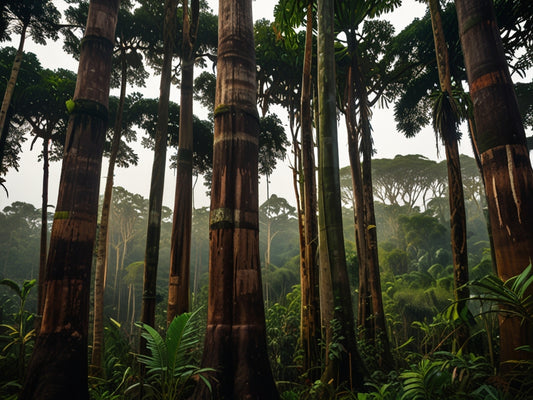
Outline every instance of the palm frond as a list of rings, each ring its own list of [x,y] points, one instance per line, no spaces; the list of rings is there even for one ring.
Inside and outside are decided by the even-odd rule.
[[[138,360],[147,366],[150,371],[151,369],[158,370],[163,370],[168,369],[168,356],[167,345],[158,332],[150,326],[142,322],[137,324],[135,324],[143,329],[142,336],[147,342],[147,347],[150,351],[151,355],[138,355]]]

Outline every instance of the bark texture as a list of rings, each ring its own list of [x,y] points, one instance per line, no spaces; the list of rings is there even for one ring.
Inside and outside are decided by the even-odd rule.
[[[23,57],[23,51],[28,25],[23,25],[19,42],[19,46],[15,55],[12,67],[10,78],[7,84],[0,110],[0,130],[1,136],[0,140],[5,143],[5,138],[3,136],[8,134],[8,129],[4,129],[7,118],[8,111],[15,88]],[[3,153],[0,158],[0,163],[3,158]]]
[[[193,130],[193,94],[194,72],[194,47],[198,22],[198,0],[192,0],[192,12],[189,16],[188,0],[183,0],[183,38],[181,90],[178,153],[174,211],[171,241],[171,249],[167,321],[169,325],[175,316],[189,311],[190,289],[190,260],[192,213]]]
[[[308,372],[310,379],[314,380],[319,377],[320,358],[320,348],[319,344],[321,337],[318,258],[317,260],[318,241],[317,198],[311,105],[311,72],[313,40],[313,23],[312,2],[307,7],[307,20],[304,64],[302,78],[301,110],[302,158],[304,177],[304,212],[305,262],[300,272],[301,278],[301,340],[304,353],[303,358],[303,369]]]
[[[459,119],[459,115],[449,115],[452,122],[443,125],[440,134],[445,147],[447,165],[450,217],[451,247],[452,253],[454,277],[454,296],[458,304],[458,308],[461,315],[466,306],[466,300],[469,296],[469,291],[466,285],[469,279],[468,266],[467,238],[466,221],[466,212],[464,198],[457,133],[457,123]],[[429,5],[439,77],[440,89],[450,101],[453,101],[452,92],[451,76],[448,51],[441,17],[440,6],[438,0],[429,0]],[[467,324],[463,324],[457,329],[456,338],[458,347],[462,348],[467,342],[470,335]]]
[[[151,326],[155,325],[156,287],[156,283],[159,254],[159,246],[161,226],[161,216],[166,158],[168,116],[173,48],[176,25],[177,0],[165,0],[164,50],[163,63],[161,72],[159,104],[154,153],[149,200],[149,209],[145,258],[142,305],[141,314],[141,321]],[[140,348],[142,353],[146,352],[145,342],[142,338]]]
[[[333,319],[327,322],[331,325],[326,344],[327,348],[326,365],[322,378],[324,382],[331,382],[336,386],[344,384],[354,390],[362,390],[365,372],[362,360],[358,352],[355,338],[354,319],[346,264],[341,212],[336,115],[334,37],[334,29],[333,0],[318,0],[318,82],[319,104],[319,186],[321,191],[319,211],[323,215],[320,238],[325,241],[324,248],[328,260],[332,291],[329,295],[333,298]],[[337,350],[334,351],[333,343]]]
[[[108,246],[108,235],[110,211],[112,199],[112,193],[114,181],[114,171],[121,140],[122,128],[122,119],[126,94],[127,78],[127,69],[125,49],[121,47],[121,88],[118,108],[114,126],[113,137],[103,198],[101,216],[98,234],[97,251],[97,256],[95,269],[94,288],[93,311],[94,316],[93,321],[93,337],[91,359],[91,365],[94,370],[94,374],[100,374],[102,366],[102,360],[104,337],[104,300],[105,280]]]
[[[216,369],[212,395],[204,384],[199,386],[192,398],[201,399],[219,398],[224,399],[278,399],[279,395],[275,386],[267,355],[265,326],[260,268],[258,225],[258,142],[259,123],[256,102],[257,87],[251,0],[219,0],[219,34],[215,112],[214,153],[210,224],[210,242],[208,318],[202,365]]]
[[[495,250],[496,262],[499,277],[504,280],[521,273],[533,258],[533,175],[526,145],[524,129],[519,112],[515,93],[506,62],[500,35],[495,20],[492,0],[456,0],[456,4],[461,40],[472,100],[474,105],[474,115],[476,127],[476,141],[479,150],[487,195],[489,214]],[[533,344],[533,327],[529,324],[521,324],[519,319],[502,317],[500,321],[500,362],[516,359],[531,359],[532,352],[515,350],[519,346]]]
[[[39,333],[27,372],[21,399],[88,399],[88,367],[87,352],[91,266],[96,227],[100,171],[106,124],[113,44],[119,1],[92,0],[90,4],[86,31],[81,49],[77,83],[74,98],[76,107],[69,121],[57,206],[53,226],[45,279],[46,293],[43,316]]]

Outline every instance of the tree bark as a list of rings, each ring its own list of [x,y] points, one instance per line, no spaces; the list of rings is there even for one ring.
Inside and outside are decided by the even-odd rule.
[[[77,83],[74,95],[75,108],[69,121],[57,206],[53,225],[45,280],[46,288],[46,297],[40,330],[26,375],[21,399],[88,399],[88,367],[87,352],[91,266],[96,227],[101,162],[106,128],[112,51],[119,1],[92,0],[90,4],[85,35],[81,48]]]
[[[457,136],[456,127],[447,124],[445,132],[440,132],[445,148],[447,163],[449,195],[451,239],[451,245],[453,260],[454,282],[454,296],[461,314],[466,306],[466,300],[469,296],[469,291],[466,285],[469,279],[468,268],[468,259],[466,231],[466,214]],[[448,53],[441,17],[440,8],[438,0],[429,0],[429,4],[439,77],[441,91],[452,100],[452,93],[451,76]],[[456,336],[458,347],[461,348],[468,342],[469,332],[467,324],[462,324],[458,329]]]
[[[279,399],[267,356],[265,324],[260,270],[258,204],[258,144],[259,120],[256,105],[257,86],[251,0],[219,0],[219,29],[214,144],[214,153],[210,225],[210,242],[208,318],[202,365],[216,369],[213,385],[213,397],[225,399]],[[205,385],[198,385],[193,399],[211,399],[211,394]]]
[[[317,199],[315,169],[311,103],[311,72],[313,41],[313,22],[312,1],[307,6],[307,18],[305,52],[302,79],[301,107],[302,159],[304,178],[304,214],[305,260],[304,268],[300,271],[301,279],[301,339],[303,351],[303,368],[308,374],[312,381],[318,378],[320,373],[320,348],[319,344],[321,337],[320,306],[319,295],[319,276],[317,255],[318,241]]]
[[[40,258],[39,267],[38,292],[38,315],[42,316],[44,306],[45,294],[45,289],[44,278],[46,275],[46,265],[48,234],[48,212],[47,214],[48,200],[49,162],[49,135],[45,134],[43,138],[43,176],[42,195],[41,218]]]
[[[8,133],[8,129],[4,129],[7,118],[8,111],[15,88],[23,57],[24,52],[23,51],[28,25],[24,24],[21,32],[19,44],[13,63],[10,78],[7,84],[0,110],[0,136],[1,134],[0,141],[5,143],[6,137]],[[3,152],[0,156],[0,169],[3,158]]]
[[[334,26],[333,0],[318,0],[318,81],[319,103],[319,186],[322,190],[320,211],[324,217],[323,233],[321,237],[326,241],[325,245],[331,277],[333,304],[333,321],[328,321],[331,325],[332,336],[326,344],[327,348],[326,367],[321,379],[336,386],[344,384],[354,391],[363,390],[365,372],[362,360],[358,352],[355,336],[354,319],[346,264],[341,210],[337,134],[336,115],[334,36]],[[334,352],[332,344],[337,345]]]
[[[168,115],[172,61],[176,24],[177,0],[165,0],[164,49],[163,64],[161,72],[160,91],[156,134],[149,200],[149,210],[145,257],[144,278],[142,302],[141,317],[142,322],[151,326],[155,325],[156,287],[156,283],[159,254],[159,246],[161,226],[161,216],[166,158]],[[147,352],[145,340],[141,338],[140,350],[143,355]]]
[[[118,108],[114,126],[113,137],[104,193],[100,223],[98,234],[97,255],[95,270],[94,287],[93,312],[94,316],[93,321],[93,338],[91,360],[91,366],[95,369],[93,373],[98,374],[101,372],[104,335],[104,281],[107,257],[107,250],[110,209],[112,200],[112,193],[114,181],[114,171],[117,157],[120,146],[122,130],[122,119],[126,94],[127,78],[127,66],[125,49],[121,46],[121,88]]]
[[[455,0],[462,45],[472,100],[474,105],[474,117],[476,125],[476,142],[479,149],[485,182],[492,233],[495,247],[496,263],[499,277],[504,280],[521,273],[533,258],[533,174],[527,150],[524,130],[515,95],[494,13],[492,0]],[[518,346],[533,345],[533,327],[529,323],[521,324],[518,318],[500,317],[500,359],[502,363],[511,360],[532,359],[532,352],[516,350]]]
[[[194,46],[196,35],[196,28],[198,24],[198,0],[192,0],[192,21],[190,21],[188,0],[183,0],[183,36],[182,69],[178,153],[174,211],[171,241],[171,249],[169,287],[167,315],[167,321],[169,325],[175,316],[189,311],[190,291],[190,264],[191,242],[192,212],[192,178],[193,156],[193,94],[194,72]]]

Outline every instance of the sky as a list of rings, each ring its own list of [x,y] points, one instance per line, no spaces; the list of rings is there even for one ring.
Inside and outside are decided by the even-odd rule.
[[[426,128],[414,138],[406,139],[396,129],[392,109],[384,109],[374,108],[372,121],[373,135],[376,152],[375,158],[392,158],[397,154],[420,154],[432,159],[441,160],[445,151],[440,151],[441,158],[438,158],[435,137],[431,128]],[[0,189],[0,210],[15,201],[30,202],[40,209],[42,188],[42,164],[37,161],[41,146],[37,144],[31,152],[29,139],[23,146],[23,158],[18,172],[13,170],[7,173],[5,184],[9,193],[9,197]],[[153,157],[152,153],[143,148],[138,141],[136,148],[139,153],[139,165],[135,167],[115,169],[115,186],[121,186],[131,192],[138,193],[148,198]],[[25,50],[37,53],[43,67],[52,69],[63,68],[77,71],[77,62],[69,55],[63,52],[61,39],[55,43],[51,42],[44,46],[34,45],[30,39],[26,41]],[[287,160],[280,163],[270,178],[270,191],[294,204],[294,194],[292,182],[292,174]],[[404,0],[402,6],[393,13],[386,16],[396,27],[398,32],[416,17],[422,17],[426,6],[413,0]],[[252,2],[254,19],[266,18],[272,21],[275,0],[261,0]],[[175,171],[168,168],[168,159],[165,179],[165,189],[163,204],[173,209],[175,185]],[[49,204],[55,205],[56,201],[60,174],[60,162],[50,164],[50,175]],[[346,134],[344,126],[339,126],[338,132],[339,150],[339,163],[341,167],[349,165]],[[209,206],[209,200],[205,194],[206,188],[199,180],[196,185],[194,196],[194,207]],[[146,89],[139,89],[148,97],[159,97],[159,76],[154,76],[148,80]],[[266,180],[263,176],[260,181],[260,204],[266,200]],[[469,140],[463,140],[460,146],[460,153],[472,155]],[[101,176],[100,191],[104,188],[108,161],[104,159]],[[171,100],[179,103],[179,90],[174,86],[171,91]],[[206,118],[207,110],[200,110],[201,105],[195,105],[195,112],[202,118]],[[216,15],[218,8],[217,0],[209,0],[208,2]],[[276,112],[282,121],[287,121],[286,113],[281,109]],[[291,153],[288,149],[286,157],[291,158]],[[175,150],[170,150],[168,156],[172,155]],[[128,89],[130,93],[135,90]]]

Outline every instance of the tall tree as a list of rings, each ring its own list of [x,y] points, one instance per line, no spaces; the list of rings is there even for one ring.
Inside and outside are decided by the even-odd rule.
[[[213,389],[215,397],[227,399],[239,398],[278,399],[279,395],[275,386],[266,351],[266,337],[259,256],[258,207],[258,144],[259,120],[256,105],[257,88],[251,0],[239,0],[235,1],[219,0],[219,35],[217,67],[218,71],[216,92],[213,176],[211,199],[210,242],[210,274],[207,327],[202,365],[216,369]],[[206,385],[197,386],[194,399],[212,398]]]
[[[45,280],[46,284],[46,299],[40,330],[27,372],[21,399],[50,399],[55,398],[88,399],[87,343],[88,339],[90,285],[92,254],[96,231],[99,183],[102,154],[105,136],[114,34],[120,1],[91,0],[85,34],[81,50],[76,89],[74,94],[72,112],[69,122],[60,186],[52,233]]]
[[[19,44],[12,66],[11,73],[4,95],[0,111],[0,142],[5,142],[4,134],[8,133],[4,130],[8,109],[12,98],[23,57],[23,50],[28,30],[35,42],[42,44],[46,44],[46,38],[57,39],[57,24],[59,20],[59,13],[51,0],[28,0],[24,1],[9,1],[1,7],[6,11],[7,19],[13,27],[13,31],[20,35]],[[0,165],[2,164],[3,152],[0,156]]]
[[[318,161],[319,171],[319,211],[323,224],[320,229],[320,240],[325,245],[321,247],[321,258],[327,259],[327,279],[331,281],[333,310],[330,310],[333,320],[327,321],[330,325],[326,339],[327,352],[325,369],[321,379],[325,382],[333,381],[335,386],[344,384],[356,390],[363,390],[365,368],[356,346],[354,320],[346,263],[342,223],[340,192],[336,113],[334,38],[334,2],[330,0],[318,0],[318,84],[319,106],[319,157]],[[340,351],[334,353],[331,347],[332,343],[338,343]]]
[[[429,5],[437,63],[440,89],[433,113],[434,122],[433,123],[434,129],[444,144],[447,162],[450,214],[451,244],[453,259],[454,283],[454,295],[458,305],[461,316],[467,309],[466,300],[469,296],[469,291],[466,285],[468,281],[468,258],[467,245],[466,214],[458,144],[458,125],[461,118],[465,116],[466,112],[461,112],[461,104],[453,95],[450,66],[447,47],[441,15],[439,0],[429,0]],[[467,324],[462,324],[458,329],[456,336],[459,348],[465,345],[469,337]]]
[[[102,359],[104,328],[103,324],[104,294],[105,285],[104,280],[107,261],[109,219],[114,179],[114,172],[120,148],[123,129],[123,118],[126,99],[126,87],[128,82],[144,85],[145,72],[140,54],[138,49],[139,25],[135,23],[135,16],[131,11],[131,4],[123,4],[120,10],[116,32],[116,54],[115,58],[118,62],[118,68],[120,79],[120,94],[114,122],[110,153],[99,228],[96,265],[95,269],[94,300],[93,343],[91,364],[98,374],[101,368]]]
[[[191,7],[189,11],[189,0],[182,0],[183,28],[181,63],[181,89],[179,135],[173,225],[171,241],[171,251],[167,317],[167,322],[169,326],[175,316],[189,311],[190,283],[190,259],[192,216],[193,135],[193,93],[195,53],[194,49],[197,35],[199,18],[199,0],[191,0]]]
[[[156,292],[156,282],[159,252],[159,243],[161,228],[161,215],[166,157],[169,101],[171,78],[172,60],[176,27],[177,0],[166,0],[164,18],[164,44],[163,63],[161,71],[160,92],[153,164],[149,200],[149,207],[145,257],[145,263],[141,317],[143,323],[154,326],[155,320]],[[141,353],[146,353],[145,342],[141,339]]]
[[[478,146],[486,189],[492,234],[495,246],[496,264],[499,277],[505,280],[522,272],[533,260],[533,232],[531,228],[533,221],[533,173],[528,155],[524,130],[506,61],[501,39],[495,19],[492,0],[455,0],[462,45],[476,124],[476,141]],[[532,353],[517,348],[521,346],[533,344],[533,325],[526,323],[522,324],[520,319],[504,316],[500,320],[500,362],[516,359],[531,359]]]
[[[388,24],[377,21],[363,23],[365,19],[378,16],[383,12],[390,11],[399,3],[395,0],[378,0],[366,1],[352,0],[345,2],[336,2],[336,20],[340,31],[346,35],[347,41],[346,55],[348,67],[346,74],[347,83],[345,91],[346,117],[347,121],[350,162],[354,187],[356,230],[356,240],[360,262],[359,275],[359,302],[358,323],[365,338],[371,342],[381,342],[379,362],[382,366],[392,366],[392,359],[386,327],[381,290],[379,263],[377,248],[377,234],[372,185],[372,158],[373,148],[372,143],[370,86],[370,70],[379,71],[385,77],[375,90],[374,102],[383,97],[392,74],[388,63],[388,57],[383,56],[383,45],[375,46],[375,37],[385,41],[391,36],[391,28]]]

